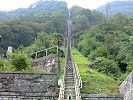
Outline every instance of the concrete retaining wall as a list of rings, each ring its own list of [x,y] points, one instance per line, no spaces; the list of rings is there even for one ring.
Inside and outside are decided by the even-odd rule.
[[[52,96],[48,97],[33,97],[19,96],[0,96],[0,100],[58,100],[58,97],[50,97]]]
[[[107,95],[93,94],[82,94],[82,100],[123,100],[123,96],[121,95]]]
[[[133,73],[132,71],[120,86],[119,89],[120,89],[120,93],[124,95],[124,100],[133,100]]]
[[[58,71],[58,55],[56,54],[52,54],[54,55],[50,55],[46,57],[43,57],[35,59],[32,61],[32,67],[40,67],[46,71],[46,73],[50,73],[54,74],[52,73],[56,74]]]
[[[15,73],[0,73],[0,96],[0,100],[2,100],[1,98],[5,98],[8,97],[13,98],[11,97],[15,98],[20,97],[22,98],[27,97],[42,97],[49,98],[49,97],[53,98],[58,97],[58,88],[57,75],[55,74],[37,74]],[[5,100],[9,100],[7,99],[2,99]],[[18,100],[20,99],[15,99]],[[55,99],[50,99],[53,100]],[[15,97],[13,97],[14,95]],[[10,100],[12,100],[11,98]]]

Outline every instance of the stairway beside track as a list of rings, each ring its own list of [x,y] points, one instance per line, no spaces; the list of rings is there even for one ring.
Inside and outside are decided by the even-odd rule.
[[[74,75],[71,61],[67,63],[65,72],[65,76],[64,80],[65,86],[64,96],[64,100],[70,100],[68,99],[72,100],[76,100],[75,88]]]
[[[71,17],[71,9],[68,8],[69,17],[68,18],[68,26],[67,41],[67,52],[66,63],[64,67],[64,75],[62,84],[60,88],[60,92],[58,100],[81,100],[80,91],[80,85],[82,84],[78,69],[73,62],[71,52],[71,35],[70,37],[71,33],[72,22]]]

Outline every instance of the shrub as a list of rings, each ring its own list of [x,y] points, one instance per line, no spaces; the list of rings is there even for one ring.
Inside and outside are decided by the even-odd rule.
[[[1,60],[0,63],[0,69],[3,70],[4,66],[4,61]]]
[[[93,51],[91,53],[88,57],[91,59],[94,59],[96,57],[107,57],[107,55],[108,51],[106,46],[103,45],[99,47]]]
[[[96,69],[97,71],[102,72],[107,75],[109,76],[111,76],[109,75],[114,76],[112,77],[116,79],[120,74],[120,70],[116,62],[113,60],[108,59],[103,57],[98,57],[100,58],[96,58],[96,60],[92,63],[91,67],[92,65],[92,68]]]
[[[26,70],[29,66],[30,68],[30,62],[29,58],[25,55],[20,53],[14,53],[12,56],[12,57],[11,61],[13,66],[14,66],[17,71]]]

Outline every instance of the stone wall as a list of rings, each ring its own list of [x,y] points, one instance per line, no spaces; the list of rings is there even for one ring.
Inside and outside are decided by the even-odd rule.
[[[54,55],[50,55],[46,57],[43,57],[35,59],[32,61],[32,66],[38,68],[36,67],[40,67],[46,71],[46,73],[52,73],[56,74],[58,70],[58,55],[56,54],[52,54]]]
[[[53,98],[57,98],[58,96],[58,88],[57,75],[55,74],[37,74],[15,73],[0,73],[0,96],[0,100],[2,100],[1,98],[5,98],[9,96],[9,97],[14,98],[19,97],[17,98],[22,97],[20,98],[29,97],[42,97],[49,98],[49,97]],[[7,99],[2,99],[5,100],[9,100]],[[12,97],[15,96],[17,97]],[[10,100],[12,100],[11,98]],[[18,98],[17,100],[19,100]],[[52,100],[51,98],[50,100]]]
[[[47,97],[36,97],[32,96],[34,97],[31,97],[27,96],[29,97],[23,96],[0,96],[0,100],[58,100],[58,97],[53,97],[55,96],[51,97],[53,96]]]
[[[123,100],[123,96],[121,95],[107,95],[93,94],[82,94],[82,100]]]
[[[133,73],[132,71],[120,86],[119,89],[120,89],[120,93],[124,95],[124,100],[133,100]]]

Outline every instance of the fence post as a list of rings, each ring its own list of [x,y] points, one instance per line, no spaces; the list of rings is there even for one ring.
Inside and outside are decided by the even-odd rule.
[[[37,57],[37,51],[35,54],[35,60]]]
[[[48,54],[48,50],[46,48],[46,58]]]

